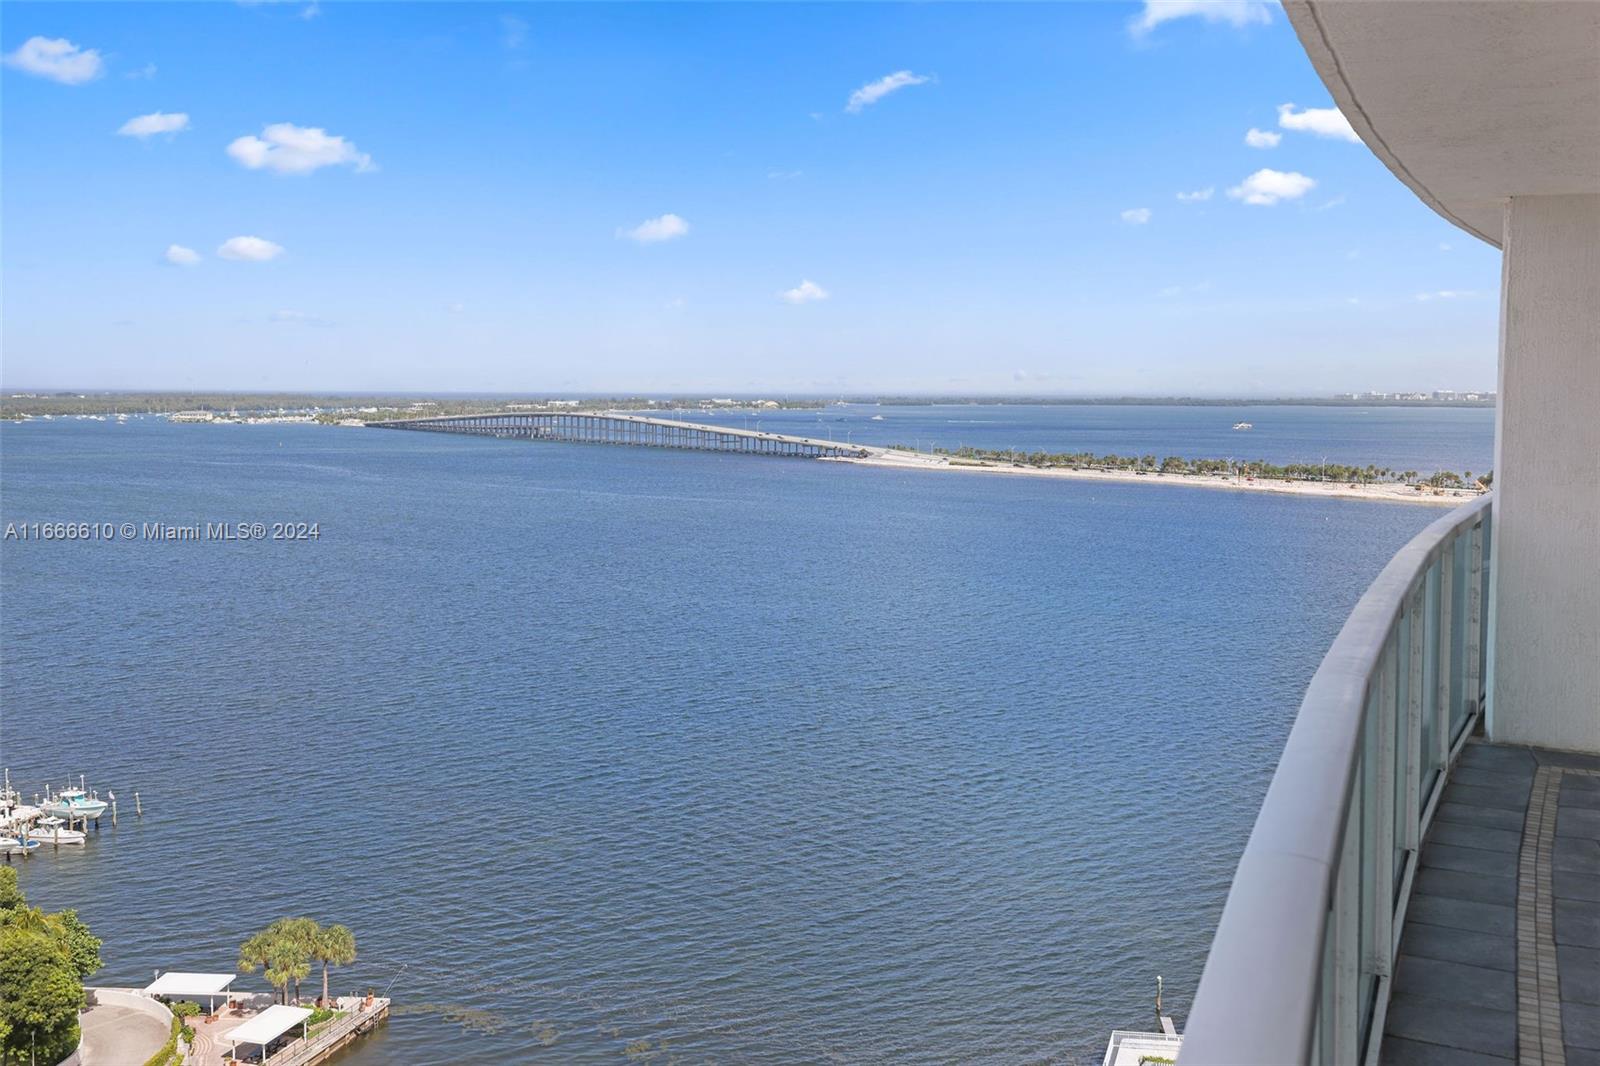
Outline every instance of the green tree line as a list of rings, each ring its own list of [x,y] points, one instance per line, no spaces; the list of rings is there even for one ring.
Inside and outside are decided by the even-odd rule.
[[[1239,476],[1278,480],[1344,482],[1361,484],[1398,483],[1445,488],[1487,488],[1492,482],[1492,472],[1475,478],[1470,470],[1459,474],[1444,469],[1423,477],[1416,470],[1397,470],[1372,464],[1366,466],[1335,462],[1273,464],[1262,460],[1222,459],[1213,458],[1191,459],[1178,456],[1159,458],[1153,454],[1123,456],[1115,454],[1097,455],[1091,452],[1063,452],[992,450],[963,447],[956,450],[933,448],[934,454],[975,462],[1003,463],[1017,466],[1144,473],[1184,476]],[[906,444],[891,445],[895,450],[912,451]]]
[[[0,1063],[58,1062],[72,1052],[79,1041],[79,1012],[84,1004],[83,981],[101,968],[100,942],[72,909],[50,914],[29,905],[19,887],[16,869],[0,866]]]

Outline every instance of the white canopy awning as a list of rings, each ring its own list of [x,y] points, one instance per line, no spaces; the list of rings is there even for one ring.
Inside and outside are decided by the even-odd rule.
[[[303,1023],[312,1013],[311,1009],[274,1004],[253,1018],[225,1034],[222,1038],[234,1044],[243,1043],[266,1045],[290,1029]]]
[[[169,972],[161,975],[143,990],[146,994],[165,997],[188,998],[214,997],[224,995],[228,986],[235,978],[236,974],[216,974],[181,972]]]

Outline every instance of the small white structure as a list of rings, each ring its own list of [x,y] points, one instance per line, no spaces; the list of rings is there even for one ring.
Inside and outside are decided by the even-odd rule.
[[[1177,1061],[1183,1038],[1177,1034],[1124,1031],[1112,1031],[1102,1066],[1143,1066],[1154,1063],[1172,1063]]]
[[[237,1049],[239,1044],[258,1045],[261,1049],[261,1061],[265,1061],[269,1044],[296,1026],[300,1026],[302,1039],[306,1036],[305,1022],[313,1012],[308,1008],[280,1005],[274,1005],[224,1035],[232,1046],[230,1053],[234,1058],[238,1058]]]
[[[216,999],[227,999],[228,987],[235,978],[236,974],[214,974],[172,971],[162,974],[143,990],[146,995],[158,998],[200,1001],[205,1000],[208,1005],[208,1013],[214,1012]]]

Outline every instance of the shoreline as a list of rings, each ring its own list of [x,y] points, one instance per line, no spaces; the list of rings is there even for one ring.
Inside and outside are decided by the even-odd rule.
[[[1482,494],[1460,490],[1419,491],[1414,487],[1392,482],[1364,485],[1341,482],[1315,482],[1233,478],[1187,474],[1169,474],[1090,470],[1055,467],[1009,466],[972,461],[952,464],[946,457],[874,448],[869,456],[828,458],[818,460],[887,469],[933,471],[1047,478],[1095,482],[1157,484],[1250,493],[1265,493],[1329,499],[1349,499],[1417,505],[1455,507]]]

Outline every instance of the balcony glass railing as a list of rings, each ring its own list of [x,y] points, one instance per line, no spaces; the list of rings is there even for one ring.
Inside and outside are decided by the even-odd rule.
[[[1486,495],[1434,522],[1393,557],[1359,602],[1313,677],[1238,867],[1186,1027],[1180,1064],[1370,1064],[1377,1060],[1393,967],[1421,844],[1452,763],[1483,708],[1486,672],[1491,496]]]

